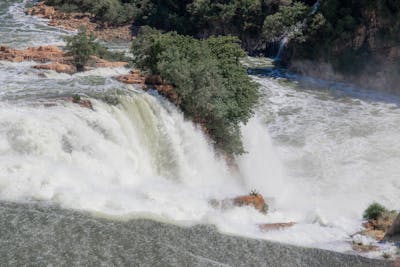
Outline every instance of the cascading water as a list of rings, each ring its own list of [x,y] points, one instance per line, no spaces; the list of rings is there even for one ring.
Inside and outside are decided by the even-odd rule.
[[[284,34],[280,39],[279,44],[279,48],[277,53],[273,60],[278,63],[282,60],[282,56],[284,51],[290,40],[290,36],[293,36],[295,32],[300,32],[306,27],[308,19],[308,17],[299,22],[298,22],[296,26],[292,29]],[[320,6],[320,2],[316,1],[312,7],[310,14],[311,17],[317,13]]]
[[[283,53],[285,48],[288,43],[289,39],[287,36],[285,36],[280,40],[279,44],[279,48],[277,53],[274,59],[275,62],[277,62],[281,61]]]
[[[395,96],[391,103],[372,94],[336,88],[334,92],[325,89],[311,90],[300,89],[296,83],[286,83],[267,77],[253,77],[260,85],[263,98],[254,118],[242,128],[245,147],[248,153],[237,158],[238,168],[237,173],[229,169],[225,161],[217,156],[202,131],[189,121],[172,105],[158,96],[137,91],[132,87],[123,85],[110,77],[128,71],[124,69],[100,69],[71,76],[31,69],[32,62],[18,63],[0,62],[0,201],[5,202],[50,204],[73,210],[94,212],[99,216],[113,219],[147,218],[182,224],[214,224],[222,232],[307,246],[342,251],[350,251],[349,235],[360,229],[362,211],[371,201],[379,201],[394,210],[400,202],[399,145],[400,102]],[[0,3],[0,34],[2,42],[18,47],[44,42],[61,43],[60,32],[22,14],[22,3],[14,1],[18,4]],[[271,208],[268,215],[264,215],[249,207],[220,210],[209,204],[209,199],[224,199],[248,193],[253,188],[266,196]],[[261,232],[257,225],[262,223],[296,221],[295,227],[283,231]],[[63,101],[64,97],[76,93],[87,96],[93,101],[94,111]],[[101,101],[104,95],[116,96],[120,104],[113,106]],[[13,35],[6,33],[8,28],[21,32]],[[42,40],[41,34],[49,39]]]

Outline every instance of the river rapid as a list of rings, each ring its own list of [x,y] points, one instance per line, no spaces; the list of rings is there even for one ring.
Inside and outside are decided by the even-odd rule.
[[[126,68],[100,69],[72,75],[32,69],[33,62],[13,63],[0,61],[0,225],[2,229],[0,255],[10,265],[34,264],[77,265],[124,265],[134,262],[140,265],[163,265],[234,266],[263,265],[284,266],[277,255],[287,255],[287,266],[320,266],[325,262],[332,266],[374,266],[386,263],[314,249],[298,248],[291,245],[351,253],[351,235],[361,229],[362,213],[371,202],[377,201],[392,209],[400,209],[400,97],[295,75],[277,76],[262,71],[252,76],[260,85],[262,97],[255,116],[241,129],[247,154],[237,158],[238,172],[233,172],[215,152],[204,134],[172,105],[154,92],[146,93],[116,81],[111,77],[129,72]],[[47,26],[45,21],[27,16],[22,12],[27,1],[8,0],[0,2],[0,43],[19,48],[49,44],[63,45],[62,36],[73,33]],[[251,208],[218,209],[210,205],[209,199],[224,199],[246,194],[254,189],[265,195],[271,210],[266,216]],[[77,93],[92,100],[94,111],[67,102],[61,99]],[[292,228],[261,233],[257,224],[296,221]],[[378,258],[385,252],[394,253],[394,246],[380,244],[379,250],[365,255]],[[119,105],[112,105],[103,100],[106,96],[118,99]],[[115,48],[123,48],[122,44],[111,44]],[[212,243],[216,251],[207,250]],[[63,257],[61,251],[69,251]]]

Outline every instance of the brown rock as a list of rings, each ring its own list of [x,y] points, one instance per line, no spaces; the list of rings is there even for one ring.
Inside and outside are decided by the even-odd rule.
[[[113,62],[98,58],[99,57],[93,57],[95,60],[95,67],[102,68],[108,67],[109,68],[120,67],[124,67],[129,63],[125,62],[118,62],[120,61]]]
[[[115,77],[118,81],[129,84],[134,84],[141,85],[144,89],[145,81],[146,79],[144,75],[142,75],[139,71],[135,70],[131,71],[128,75],[122,75]]]
[[[38,65],[33,66],[33,68],[38,69],[48,70],[52,70],[57,72],[59,73],[63,73],[72,74],[76,72],[76,68],[72,65],[64,64],[56,62],[54,62],[54,63]]]
[[[0,60],[4,60],[13,62],[30,61],[44,62],[53,61],[63,62],[67,60],[63,57],[65,57],[65,53],[59,48],[55,46],[47,46],[31,47],[26,49],[20,50],[16,49],[12,49],[6,46],[0,46]]]
[[[384,239],[388,241],[400,242],[400,214],[399,214],[388,229],[385,235]]]
[[[382,230],[366,229],[366,230],[359,232],[359,234],[373,238],[378,241],[382,240],[385,234],[386,233]]]
[[[286,223],[274,223],[260,224],[259,226],[260,230],[265,231],[280,230],[294,226],[297,223],[293,222],[290,222]]]
[[[89,109],[94,110],[93,107],[93,106],[90,100],[86,99],[76,99],[73,97],[70,97],[66,98],[66,101],[76,104],[77,104],[82,107],[84,108],[88,108]]]
[[[162,85],[163,83],[163,81],[160,75],[149,75],[145,77],[145,82],[146,84],[157,85]]]
[[[374,245],[366,245],[358,243],[353,242],[352,247],[354,251],[365,253],[366,252],[377,251],[378,249],[378,247]]]
[[[76,30],[83,26],[86,28],[89,33],[92,33],[98,38],[108,41],[116,40],[117,39],[130,41],[133,37],[131,27],[131,23],[123,26],[115,27],[111,27],[103,25],[98,24],[93,21],[93,15],[88,13],[65,13],[50,6],[46,6],[44,2],[39,2],[34,6],[26,10],[26,14],[42,18],[49,19],[48,25],[63,28],[69,30]]]
[[[250,194],[252,195],[241,196],[233,199],[233,204],[237,206],[252,206],[259,211],[266,214],[268,210],[268,206],[265,201],[263,197],[259,194]]]

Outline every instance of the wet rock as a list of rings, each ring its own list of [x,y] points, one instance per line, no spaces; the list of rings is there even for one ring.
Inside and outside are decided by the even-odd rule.
[[[378,247],[374,245],[366,245],[359,243],[354,243],[353,241],[352,248],[353,250],[359,252],[364,253],[368,252],[377,251],[378,249]]]
[[[81,97],[79,96],[75,96],[71,97],[67,97],[66,100],[67,101],[76,104],[84,108],[87,108],[93,110],[93,106],[91,101],[87,99],[81,99]]]
[[[143,88],[145,87],[145,83],[146,79],[144,75],[142,75],[140,71],[136,70],[132,70],[129,74],[125,75],[122,75],[115,77],[118,81],[128,84],[134,84],[139,85]]]
[[[105,60],[95,56],[92,56],[92,60],[95,62],[94,65],[95,67],[100,68],[111,68],[120,67],[124,67],[129,64],[126,62],[115,61],[113,62]]]
[[[400,214],[399,214],[388,229],[385,235],[384,239],[385,241],[396,242],[400,242]]]
[[[297,223],[293,222],[288,222],[286,223],[272,223],[260,224],[259,227],[261,231],[267,231],[278,230],[282,230],[293,226]]]
[[[251,206],[253,207],[262,213],[266,214],[268,210],[268,206],[265,201],[263,197],[260,194],[256,193],[255,194],[251,194],[244,196],[240,196],[233,199],[233,204],[236,206]]]
[[[87,29],[88,32],[94,34],[97,38],[108,41],[117,40],[125,40],[129,41],[133,39],[132,33],[131,24],[126,25],[117,27],[110,27],[105,25],[101,25],[94,22],[92,14],[88,13],[80,13],[76,12],[66,13],[56,9],[50,6],[46,6],[44,2],[39,2],[34,6],[30,8],[26,9],[25,13],[29,15],[35,16],[49,20],[48,25],[55,27],[59,27],[68,30],[76,30],[83,26]]]
[[[152,88],[156,90],[170,101],[175,104],[179,104],[179,99],[178,94],[174,91],[174,86],[170,84],[166,81],[162,79],[159,75],[146,75],[142,74],[139,70],[133,70],[128,74],[115,77],[118,81],[128,84],[134,84],[140,86],[142,89],[147,90]]]
[[[220,200],[212,199],[209,203],[215,208],[223,209],[227,209],[235,207],[249,206],[254,208],[261,212],[262,213],[266,214],[268,210],[268,206],[265,201],[263,197],[259,194],[248,194],[250,195],[240,196],[235,198],[229,199]]]
[[[365,229],[355,234],[361,234],[359,235],[370,237],[378,241],[380,241],[384,239],[386,232],[388,237],[389,228],[393,225],[397,215],[397,212],[393,211],[387,211],[389,212],[385,212],[376,220],[369,220],[363,223],[363,226]]]
[[[375,245],[376,243],[376,241],[375,241],[369,237],[361,234],[360,233],[353,236],[352,237],[352,248],[354,251],[366,253],[365,252],[377,251],[378,249],[379,248]]]
[[[9,48],[8,46],[0,46],[0,60],[15,62],[29,61],[44,62],[55,61],[63,63],[69,60],[65,57],[65,53],[59,48],[55,46],[46,46],[32,47],[25,49],[21,50]]]
[[[46,70],[50,70],[55,71],[59,73],[63,73],[72,74],[76,72],[77,71],[75,66],[71,65],[54,62],[54,63],[38,65],[33,66],[33,68],[38,69]]]

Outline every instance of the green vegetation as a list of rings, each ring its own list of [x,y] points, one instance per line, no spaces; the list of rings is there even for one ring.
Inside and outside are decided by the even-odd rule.
[[[106,24],[115,25],[124,25],[122,24],[132,23],[133,19],[137,17],[141,16],[143,9],[144,11],[150,2],[151,1],[145,0],[46,0],[47,5],[55,6],[65,12],[87,12],[95,15],[95,19],[99,22]]]
[[[78,34],[70,37],[68,36],[64,38],[67,42],[66,49],[69,55],[73,56],[73,62],[76,67],[78,71],[83,71],[84,67],[88,62],[90,60],[91,56],[96,54],[96,49],[98,45],[95,41],[95,38],[92,34],[88,35],[85,28],[81,28],[78,33]]]
[[[263,29],[263,34],[265,39],[271,42],[278,41],[282,38],[282,36],[286,35],[292,39],[304,40],[303,32],[302,31],[303,25],[301,25],[303,21],[306,17],[309,12],[309,8],[304,4],[300,2],[294,2],[293,4],[286,6],[281,6],[278,12],[275,13],[266,17],[264,22]]]
[[[78,103],[82,100],[81,99],[80,95],[76,94],[74,94],[72,98],[72,102],[74,103]]]
[[[171,32],[163,34],[158,31],[148,27],[143,27],[134,41],[132,47],[136,65],[144,72],[159,75],[164,79],[172,83],[179,98],[178,105],[186,116],[205,126],[216,147],[230,154],[239,154],[244,153],[240,131],[240,124],[247,122],[252,115],[254,106],[258,98],[257,86],[253,83],[248,75],[244,66],[239,62],[247,54],[241,49],[239,40],[234,37],[214,37],[203,40],[198,40],[191,37],[180,35],[175,32]]]
[[[259,193],[256,189],[254,189],[250,191],[249,195],[252,196],[256,197],[260,194]]]
[[[364,211],[363,218],[365,219],[372,220],[376,220],[380,217],[385,213],[389,211],[385,208],[385,207],[378,203],[374,202]]]
[[[88,64],[93,56],[97,56],[103,59],[111,61],[128,61],[128,60],[123,53],[114,52],[108,51],[108,49],[97,42],[92,34],[88,34],[85,28],[80,28],[77,34],[73,36],[69,36],[65,37],[66,43],[67,41],[66,49],[69,55],[73,57],[73,62],[78,71],[84,71],[84,66]]]

